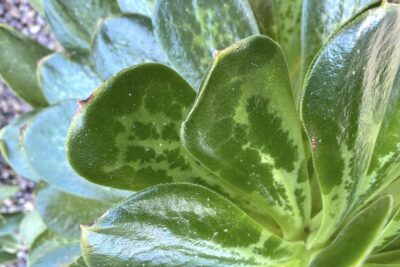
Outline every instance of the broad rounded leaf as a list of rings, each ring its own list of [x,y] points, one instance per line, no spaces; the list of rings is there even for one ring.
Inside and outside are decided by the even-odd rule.
[[[38,69],[39,80],[44,94],[48,102],[52,104],[58,103],[70,99],[85,99],[101,84],[101,79],[90,64],[89,60],[81,56],[70,56],[66,54],[56,53],[40,61]]]
[[[182,128],[182,139],[185,146],[192,155],[214,173],[254,199],[257,204],[254,208],[270,214],[280,224],[287,238],[298,238],[302,236],[310,215],[310,188],[306,168],[302,136],[292,95],[286,62],[279,46],[266,36],[254,36],[246,39],[220,52],[206,77],[194,106]]]
[[[36,210],[35,210],[26,214],[22,220],[21,221],[19,227],[19,233],[21,242],[29,249],[38,236],[40,236],[47,228],[39,214]]]
[[[152,17],[154,5],[154,0],[118,0],[118,4],[122,13],[129,14],[141,14],[150,17]]]
[[[170,184],[157,186],[139,193],[98,219],[94,225],[82,228],[82,236],[81,240],[83,257],[89,266],[233,266],[279,266],[291,261],[293,267],[302,262],[300,254],[304,248],[302,243],[289,243],[273,235],[265,230],[258,224],[230,202],[212,191],[203,187],[187,184]]]
[[[31,247],[28,254],[28,266],[30,266],[38,261],[51,251],[58,248],[58,247],[62,247],[70,243],[78,243],[79,245],[79,240],[69,240],[57,235],[53,233],[49,230],[47,230],[41,234],[34,242]]]
[[[55,187],[40,183],[37,187],[35,195],[37,209],[47,226],[55,233],[66,238],[72,238],[79,239],[80,235],[80,225],[92,223],[95,219],[104,213],[115,204],[119,200],[113,201],[107,200],[106,198],[97,200],[80,197],[59,191]]]
[[[360,266],[366,259],[373,248],[374,242],[379,236],[390,216],[392,208],[392,199],[389,197],[384,197],[377,200],[347,224],[332,243],[325,249],[320,252],[314,259],[309,266],[312,267],[337,267]]]
[[[314,240],[314,244],[323,243],[329,238],[352,208],[363,204],[366,198],[374,197],[386,186],[400,175],[399,150],[400,138],[398,134],[399,114],[398,110],[400,83],[399,74],[400,50],[398,46],[400,42],[400,5],[388,4],[369,10],[359,16],[337,33],[321,51],[306,79],[302,107],[302,117],[311,145],[314,165],[321,189],[323,202],[323,218],[319,233]]]
[[[99,20],[119,13],[118,6],[115,0],[71,0],[67,1],[63,0],[43,0],[44,4],[45,13],[49,23],[54,33],[58,40],[66,49],[84,51],[89,50],[93,33]]]
[[[121,70],[129,66],[145,62],[158,62],[165,63],[167,60],[165,55],[155,38],[153,32],[151,20],[149,18],[139,15],[126,15],[121,17],[113,18],[104,21],[99,27],[94,39],[92,50],[92,58],[98,72],[102,75],[103,79],[107,79]]]
[[[0,134],[0,149],[4,158],[11,167],[19,174],[24,177],[34,181],[39,181],[40,179],[39,175],[37,174],[31,166],[26,156],[23,145],[23,141],[25,128],[30,121],[34,118],[38,111],[37,110],[22,115],[13,121],[5,127],[1,129]]]
[[[56,247],[46,253],[42,254],[40,258],[33,262],[28,266],[33,267],[58,267],[67,266],[72,263],[81,256],[81,250],[79,241],[74,243],[70,243],[62,246]]]
[[[25,131],[25,143],[23,144],[29,161],[31,165],[44,181],[72,194],[78,195],[94,199],[119,199],[120,196],[126,196],[126,192],[118,192],[112,189],[98,186],[89,182],[75,173],[68,163],[66,158],[65,145],[66,138],[69,126],[76,109],[76,105],[74,101],[67,101],[55,106],[49,107],[41,112],[30,122]]]
[[[36,42],[10,27],[0,23],[0,51],[3,51],[0,55],[0,79],[4,80],[12,89],[17,95],[29,104],[36,107],[45,106],[48,104],[45,99],[36,79],[36,64],[40,59],[50,53],[50,51]]]
[[[189,81],[193,88],[198,89],[202,78],[212,61],[212,57],[214,52],[225,48],[231,44],[251,35],[258,34],[259,32],[257,24],[250,6],[246,0],[233,0],[228,2],[221,0],[156,0],[153,21],[155,29],[155,33],[169,59],[173,65],[183,77]]]

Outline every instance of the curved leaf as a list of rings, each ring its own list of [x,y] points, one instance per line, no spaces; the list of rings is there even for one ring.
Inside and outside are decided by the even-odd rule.
[[[54,104],[71,99],[85,99],[100,85],[101,81],[100,77],[96,74],[89,61],[81,56],[70,56],[66,54],[56,53],[40,61],[38,68],[39,81],[41,85],[44,94],[47,100],[50,104]]]
[[[185,146],[197,159],[216,174],[258,201],[256,208],[264,210],[277,220],[288,238],[298,238],[302,236],[310,215],[310,189],[307,175],[301,130],[292,96],[287,68],[282,51],[278,45],[267,37],[255,36],[246,39],[224,50],[219,53],[206,78],[192,110],[182,128],[182,139]]]
[[[187,184],[171,184],[157,186],[137,194],[121,205],[111,210],[97,221],[94,225],[82,228],[82,236],[81,240],[83,256],[89,266],[107,265],[132,266],[140,265],[153,266],[275,266],[289,262],[300,264],[303,260],[299,255],[304,248],[302,243],[289,243],[269,233],[234,205],[214,192],[203,187]]]
[[[50,53],[50,51],[36,42],[10,27],[0,23],[0,51],[4,51],[0,55],[0,78],[6,82],[18,96],[32,106],[37,107],[45,106],[49,103],[47,103],[39,86],[35,75],[37,62],[43,57]]]
[[[118,4],[121,11],[126,14],[139,14],[147,16],[151,18],[153,13],[154,5],[154,0],[133,0],[135,1],[129,0],[118,0]]]
[[[38,211],[49,228],[51,230],[55,233],[66,238],[70,238],[79,239],[80,235],[80,224],[89,224],[104,213],[115,204],[117,200],[113,202],[105,199],[94,200],[76,196],[60,191],[55,188],[44,183],[40,183],[36,189],[36,206]]]
[[[374,242],[379,236],[390,216],[392,208],[392,199],[389,197],[384,197],[377,200],[347,224],[332,243],[325,249],[318,253],[309,266],[312,267],[318,267],[322,266],[327,267],[337,267],[360,266],[366,259],[373,248]]]
[[[229,2],[229,4],[222,0],[206,1],[208,0],[159,0],[155,2],[155,10],[153,20],[156,35],[163,48],[172,64],[185,79],[197,90],[201,80],[212,60],[212,54],[218,50],[223,49],[229,45],[251,35],[258,34],[259,30],[250,6],[246,0],[234,0]]]
[[[30,248],[38,236],[40,236],[47,228],[39,214],[36,210],[35,210],[26,214],[22,220],[21,221],[19,227],[19,231],[20,239],[27,249],[31,249]]]
[[[69,193],[76,195],[94,199],[118,199],[122,196],[127,196],[127,192],[121,192],[108,188],[98,186],[89,182],[75,173],[67,162],[65,148],[65,142],[69,126],[76,109],[76,104],[72,101],[67,101],[55,106],[49,107],[41,112],[30,122],[25,131],[25,141],[23,145],[29,161],[31,165],[43,180]]]
[[[380,251],[382,250],[393,242],[398,238],[400,238],[400,205],[398,208],[397,206],[397,211],[393,216],[390,221],[381,234],[381,235],[377,241],[375,242],[375,246],[374,251]]]
[[[400,264],[400,250],[395,250],[393,251],[385,252],[377,254],[374,255],[368,258],[368,263],[385,264],[397,264],[398,267]]]
[[[321,228],[313,244],[323,243],[329,238],[352,208],[363,204],[366,197],[374,197],[386,185],[399,176],[399,150],[400,136],[396,135],[398,121],[397,108],[399,85],[398,80],[400,53],[397,45],[400,41],[400,5],[386,4],[380,7],[372,9],[359,16],[337,33],[321,51],[306,80],[302,106],[302,118],[311,144],[314,164],[321,188],[324,213]],[[381,157],[379,150],[386,153]],[[377,155],[379,162],[374,162]],[[368,168],[372,158],[372,165]]]
[[[74,261],[74,262],[67,266],[70,267],[87,267],[87,266],[83,258],[83,256],[80,256],[79,258]]]
[[[44,254],[36,261],[30,264],[30,267],[44,267],[42,266],[51,267],[56,267],[67,266],[72,263],[81,256],[81,251],[79,242],[75,242],[58,247]]]
[[[119,13],[116,1],[102,0],[87,0],[83,1],[79,0],[71,0],[67,1],[63,0],[43,0],[45,13],[49,23],[54,33],[58,40],[66,49],[73,50],[85,51],[89,50],[92,37],[92,35],[99,20]]]
[[[104,21],[100,26],[95,36],[92,51],[92,58],[98,72],[102,75],[103,79],[107,79],[121,70],[129,66],[145,62],[153,61],[162,63],[167,62],[165,55],[155,38],[153,32],[151,20],[146,17],[138,15],[126,15],[121,17],[113,18]]]

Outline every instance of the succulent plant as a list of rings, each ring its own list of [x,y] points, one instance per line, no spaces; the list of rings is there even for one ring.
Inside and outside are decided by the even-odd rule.
[[[5,51],[0,58],[0,76],[34,109],[4,128],[1,133],[3,155],[17,172],[37,182],[35,202],[41,229],[27,243],[30,266],[316,266],[398,266],[400,262],[400,138],[398,134],[400,92],[400,6],[398,1],[268,0],[159,0],[79,1],[43,0],[43,12],[65,51],[53,53],[7,26],[0,26],[0,48]]]

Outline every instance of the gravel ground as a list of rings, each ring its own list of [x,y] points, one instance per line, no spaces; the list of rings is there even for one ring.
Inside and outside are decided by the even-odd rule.
[[[60,46],[55,40],[49,29],[45,21],[30,5],[27,0],[0,0],[0,23],[5,23],[36,40],[43,45],[54,50],[60,50]],[[10,213],[20,211],[33,209],[32,192],[34,189],[34,183],[19,176],[11,169],[0,154],[0,184],[19,185],[20,191],[12,198],[7,200],[3,203],[0,203],[0,212]],[[0,81],[0,129],[6,125],[20,114],[29,111],[30,107],[18,99],[4,83]],[[13,266],[21,267],[26,265],[26,253],[22,252],[17,255],[22,259]]]

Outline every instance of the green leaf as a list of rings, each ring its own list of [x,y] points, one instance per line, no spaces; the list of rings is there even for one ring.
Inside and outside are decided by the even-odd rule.
[[[0,79],[4,80],[7,84],[18,96],[29,104],[35,107],[45,106],[48,104],[45,99],[36,79],[36,64],[40,59],[50,53],[50,51],[36,42],[10,27],[0,23],[0,51],[7,51],[0,54]]]
[[[393,216],[390,221],[381,234],[379,238],[375,243],[375,246],[374,251],[380,251],[382,250],[393,242],[398,238],[400,237],[400,206],[397,206],[397,211]]]
[[[104,21],[100,26],[95,36],[92,51],[92,58],[98,72],[102,75],[103,79],[107,79],[126,67],[140,63],[152,61],[164,63],[168,61],[165,55],[155,38],[153,32],[151,20],[149,18],[139,15],[126,15],[121,17],[113,18]]]
[[[43,91],[46,98],[49,103],[54,104],[70,99],[85,99],[101,84],[101,79],[90,64],[89,60],[82,56],[71,56],[66,54],[56,53],[47,57],[40,62],[38,69],[39,80]]]
[[[0,251],[3,251],[9,253],[15,254],[21,247],[15,235],[16,234],[12,235],[1,236],[0,241]]]
[[[379,236],[380,233],[389,219],[392,208],[392,198],[388,196],[379,199],[364,210],[344,227],[332,243],[325,249],[318,253],[309,266],[312,267],[318,267],[322,266],[327,267],[337,267],[360,266],[366,259],[373,248],[374,242]]]
[[[9,198],[13,196],[18,192],[19,188],[18,186],[8,185],[1,185],[0,190],[0,203],[4,200]]]
[[[17,260],[17,258],[15,254],[14,253],[10,253],[3,251],[0,250],[0,264],[6,266],[9,264],[11,264]]]
[[[122,13],[129,14],[139,14],[144,15],[150,17],[152,17],[154,6],[154,0],[133,0],[135,1],[129,0],[118,0],[119,7],[122,12]]]
[[[53,267],[70,266],[71,263],[75,262],[75,260],[81,256],[81,251],[79,242],[75,242],[58,247],[44,254],[38,259],[34,262],[29,265],[31,267],[42,267],[44,266],[49,267]]]
[[[257,204],[254,208],[270,214],[283,229],[285,236],[290,239],[301,237],[310,215],[310,189],[307,174],[301,130],[292,96],[287,68],[283,53],[279,46],[266,36],[254,36],[246,39],[220,52],[205,79],[199,95],[189,116],[182,127],[182,139],[185,146],[192,155],[214,173],[251,197]]]
[[[33,6],[34,9],[42,16],[44,15],[44,11],[43,0],[29,0],[30,5]]]
[[[25,128],[28,123],[34,118],[38,111],[36,110],[31,112],[23,114],[14,120],[0,131],[0,150],[4,158],[11,167],[19,174],[24,177],[34,181],[39,181],[40,179],[39,175],[37,174],[31,166],[26,156],[23,145],[23,140]]]
[[[222,0],[209,1],[205,0],[157,0],[155,3],[155,10],[153,20],[156,36],[161,44],[169,59],[173,65],[178,71],[196,90],[199,88],[200,82],[208,67],[212,62],[213,53],[217,50],[223,49],[231,44],[251,35],[258,34],[259,32],[257,24],[250,6],[246,0],[234,0],[229,2],[229,4]]]
[[[382,6],[366,11],[338,32],[321,51],[306,79],[302,105],[302,117],[311,145],[314,165],[321,189],[323,202],[323,218],[321,227],[313,243],[317,245],[325,243],[351,210],[365,203],[366,198],[372,199],[386,186],[399,176],[400,172],[399,150],[400,138],[397,134],[399,121],[398,109],[400,84],[399,73],[400,51],[397,45],[400,41],[400,37],[397,33],[400,29],[400,5],[386,4]]]
[[[83,257],[89,266],[107,265],[112,266],[140,265],[153,266],[276,266],[290,262],[294,265],[302,263],[302,258],[297,256],[304,250],[303,243],[289,243],[271,234],[230,202],[212,191],[200,186],[188,184],[171,184],[157,186],[139,193],[98,219],[94,225],[83,227],[81,240]]]
[[[360,1],[348,0],[341,1],[333,0],[303,0],[302,31],[302,45],[303,69],[307,70],[314,58],[322,47],[329,39],[330,36],[343,25],[357,14],[368,8],[381,2],[380,0],[358,0]]]
[[[38,236],[40,236],[47,228],[39,214],[36,210],[35,210],[26,214],[24,218],[22,220],[19,226],[19,233],[21,242],[29,249]]]
[[[25,131],[25,143],[23,144],[29,161],[31,165],[44,181],[57,187],[64,191],[80,196],[93,199],[105,199],[114,200],[127,195],[125,192],[119,192],[115,190],[98,186],[89,182],[75,173],[68,163],[66,158],[65,145],[66,138],[69,126],[76,109],[76,105],[74,101],[67,101],[55,106],[50,107],[42,111],[30,122]]]
[[[83,1],[79,0],[71,0],[67,1],[61,0],[44,0],[44,5],[45,13],[49,23],[54,33],[58,40],[66,49],[71,50],[85,51],[89,50],[93,33],[99,20],[119,13],[117,2],[115,1],[103,0],[87,0]]]
[[[104,213],[118,201],[113,202],[106,199],[102,200],[96,200],[79,197],[58,190],[54,187],[41,182],[37,187],[35,197],[36,195],[36,206],[38,211],[49,228],[51,230],[55,233],[66,238],[70,238],[79,239],[80,235],[80,224],[89,224]]]
[[[80,256],[79,258],[69,265],[67,266],[70,267],[87,267],[87,266],[83,258],[83,256]]]
[[[24,216],[23,213],[14,213],[10,214],[3,214],[0,218],[0,237],[11,235],[15,235],[17,233],[20,222]]]
[[[385,264],[400,264],[400,250],[396,250],[394,251],[385,252],[377,254],[376,254],[368,258],[368,263]]]

